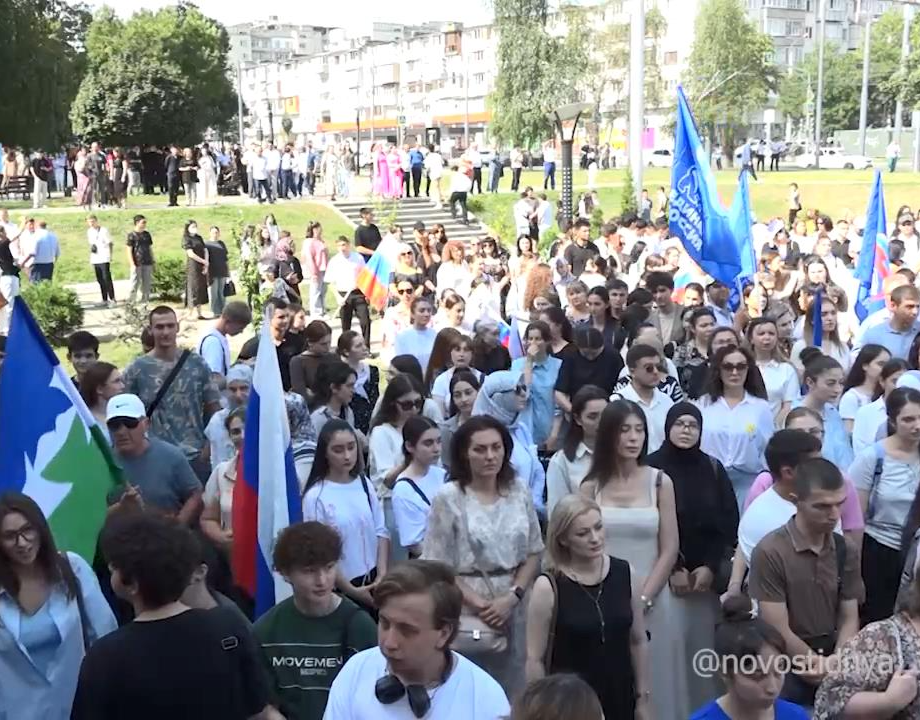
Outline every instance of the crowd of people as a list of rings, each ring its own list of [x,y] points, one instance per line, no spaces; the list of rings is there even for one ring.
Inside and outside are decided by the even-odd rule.
[[[276,537],[272,561],[293,594],[253,623],[253,603],[227,564],[234,541],[234,493],[259,338],[248,339],[234,360],[229,341],[253,321],[248,303],[232,299],[190,350],[178,346],[179,317],[166,305],[150,309],[143,354],[122,369],[105,362],[91,333],[76,331],[67,342],[76,386],[107,435],[126,483],[114,494],[95,564],[57,552],[45,518],[26,496],[0,498],[0,712],[27,718],[257,717],[294,720],[391,718],[722,720],[861,717],[920,718],[916,664],[920,656],[920,319],[920,242],[909,207],[897,211],[883,308],[858,323],[852,307],[862,219],[805,211],[756,223],[758,270],[732,310],[730,288],[696,270],[663,219],[649,221],[634,214],[606,221],[596,239],[587,218],[563,224],[547,248],[526,229],[508,249],[496,236],[458,243],[441,226],[379,229],[367,207],[353,238],[340,237],[330,258],[320,225],[311,222],[297,259],[291,236],[270,219],[247,232],[244,261],[257,263],[270,292],[266,319],[276,352],[304,518]],[[373,253],[386,253],[392,272],[378,361],[371,359],[371,312],[356,279]],[[324,303],[326,281],[339,299],[342,330],[335,338]],[[209,263],[189,225],[189,267],[202,275]],[[289,281],[307,275],[310,287],[307,305]],[[698,664],[707,652],[717,659],[713,669]]]

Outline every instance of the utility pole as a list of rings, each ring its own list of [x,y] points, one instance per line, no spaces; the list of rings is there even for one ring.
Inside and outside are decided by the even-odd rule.
[[[464,148],[469,149],[469,62],[468,57],[464,54],[463,58],[464,66],[464,82],[465,104],[464,127]]]
[[[822,133],[823,94],[824,86],[824,58],[825,44],[826,0],[819,0],[818,35],[818,66],[817,87],[815,109],[815,133],[814,137],[815,147],[815,167],[820,169],[820,156]]]
[[[644,62],[645,16],[644,0],[633,0],[632,5],[630,32],[630,64],[629,141],[629,159],[637,202],[640,197],[643,184],[643,160],[642,141],[644,125]]]
[[[860,102],[859,131],[859,152],[863,157],[866,153],[866,145],[868,102],[869,74],[870,65],[871,31],[872,24],[871,19],[871,15],[866,7],[865,12],[864,41],[861,95]]]
[[[913,12],[911,6],[905,3],[902,7],[903,17],[902,44],[901,50],[900,69],[904,72],[910,51],[910,28]],[[896,104],[894,128],[894,138],[900,145],[900,134],[903,128],[903,92],[899,92],[896,100]]]

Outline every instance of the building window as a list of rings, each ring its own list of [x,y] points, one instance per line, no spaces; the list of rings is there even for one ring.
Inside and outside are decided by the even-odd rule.
[[[664,52],[664,65],[673,65],[677,64],[678,60],[678,53],[675,51]]]
[[[473,52],[473,58],[471,58],[475,61],[482,61],[484,58],[484,51],[480,51]]]
[[[476,73],[473,77],[473,81],[477,84],[481,84],[485,82],[485,73]]]
[[[331,122],[331,115],[330,111],[322,111],[321,116],[321,120],[323,123],[327,123]]]

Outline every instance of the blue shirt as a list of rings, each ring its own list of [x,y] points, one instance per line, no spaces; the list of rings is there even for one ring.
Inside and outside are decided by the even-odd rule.
[[[893,358],[907,359],[910,347],[915,337],[920,331],[920,318],[908,330],[902,331],[896,330],[892,327],[890,322],[884,322],[866,329],[860,341],[861,347],[871,343],[882,345],[887,349]]]
[[[539,363],[534,363],[528,402],[524,412],[529,412],[531,416],[532,429],[534,442],[539,446],[545,443],[551,433],[553,421],[558,412],[554,396],[555,386],[562,363],[560,359],[548,355],[546,359]],[[526,360],[523,356],[512,361],[512,370],[523,373]]]
[[[751,147],[749,143],[745,143],[742,149],[742,164],[751,164]]]
[[[822,414],[824,421],[824,438],[822,448],[822,457],[843,469],[849,468],[854,459],[854,455],[849,434],[846,430],[843,420],[837,408],[831,404],[825,404]],[[791,408],[796,408],[804,404],[804,397],[792,402]]]
[[[46,617],[26,619],[14,598],[0,589],[0,704],[0,717],[21,720],[57,720],[69,717],[84,652],[83,634],[77,601],[67,598],[64,588],[59,584],[52,589],[45,604]],[[72,553],[67,553],[83,595],[87,622],[87,635],[92,639],[98,638],[116,629],[117,623],[92,570],[83,559]],[[53,632],[47,625],[48,618],[54,624]],[[54,633],[59,638],[56,644],[52,642]]]
[[[37,264],[47,264],[54,263],[60,254],[59,244],[56,235],[49,231],[45,231],[36,233],[34,255],[34,262]]]
[[[800,706],[790,702],[780,699],[776,699],[774,706],[774,712],[775,720],[807,720],[809,716],[805,710]],[[715,700],[699,709],[691,716],[690,720],[731,720]]]
[[[417,149],[413,149],[408,152],[411,166],[420,166],[424,164],[424,157],[421,151]]]

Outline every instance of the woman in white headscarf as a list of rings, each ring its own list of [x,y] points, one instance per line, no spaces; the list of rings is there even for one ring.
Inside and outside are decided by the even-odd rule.
[[[545,472],[537,457],[537,448],[532,436],[532,420],[527,409],[529,390],[522,373],[513,371],[497,371],[486,376],[481,387],[472,411],[472,415],[491,415],[506,425],[514,441],[511,456],[511,464],[519,478],[530,488],[535,508],[540,518],[545,517],[544,491],[545,485]]]
[[[225,407],[217,411],[210,419],[205,429],[205,434],[209,441],[211,449],[210,458],[212,470],[222,463],[235,456],[236,450],[226,426],[226,420],[230,412],[239,407],[245,407],[248,401],[253,377],[253,368],[244,364],[235,364],[228,369],[226,377]]]

